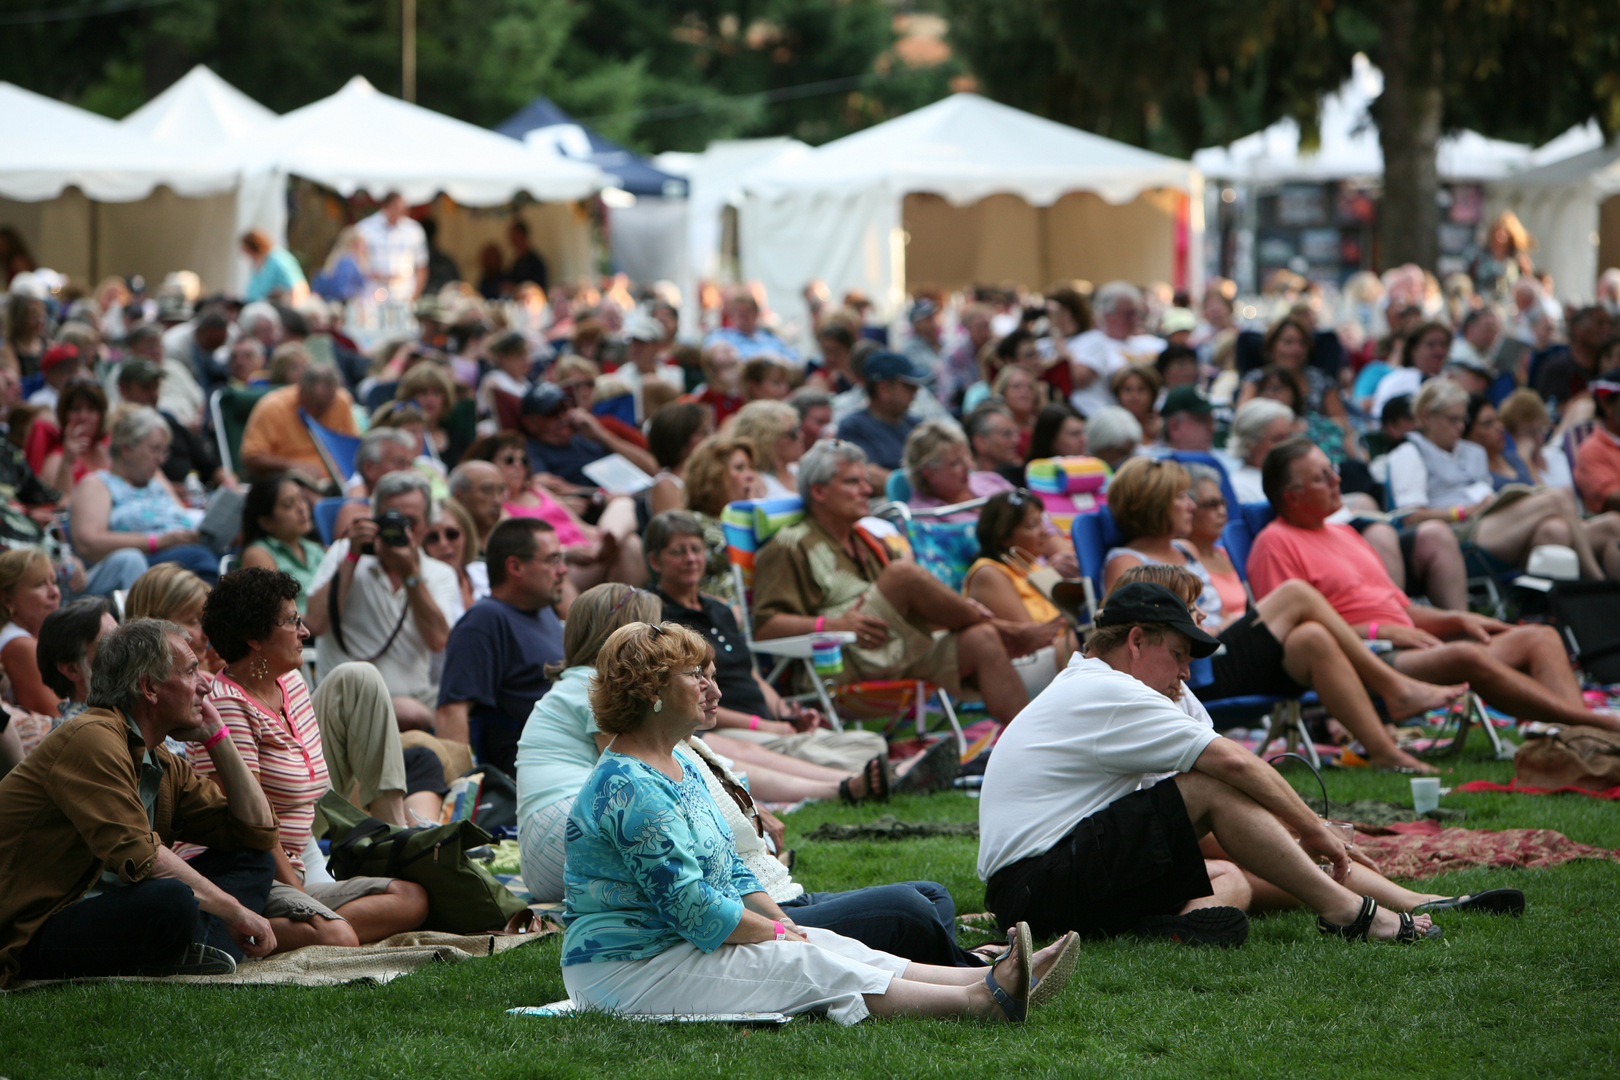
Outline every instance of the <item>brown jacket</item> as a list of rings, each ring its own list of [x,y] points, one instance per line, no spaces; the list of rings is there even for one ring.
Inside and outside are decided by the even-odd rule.
[[[22,948],[48,918],[80,898],[99,878],[104,868],[115,872],[125,884],[146,880],[154,865],[159,846],[182,840],[223,848],[269,850],[277,843],[277,829],[252,826],[232,816],[224,792],[162,746],[155,751],[166,771],[155,805],[156,832],[151,829],[137,789],[145,744],[120,711],[92,707],[51,733],[22,763],[0,781],[0,988],[17,976]]]

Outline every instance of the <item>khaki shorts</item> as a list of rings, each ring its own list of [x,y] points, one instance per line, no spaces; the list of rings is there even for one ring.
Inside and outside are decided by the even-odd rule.
[[[890,637],[883,645],[868,649],[846,644],[843,649],[844,669],[835,681],[841,684],[862,681],[889,679],[922,679],[960,696],[961,690],[956,634],[942,631],[930,632],[902,618],[874,583],[867,591],[861,611],[886,623],[890,630]]]
[[[295,922],[310,922],[316,915],[328,920],[342,920],[336,910],[356,899],[385,892],[393,879],[377,877],[353,877],[342,881],[308,884],[303,891],[280,882],[272,885],[263,913],[266,919],[285,918]]]

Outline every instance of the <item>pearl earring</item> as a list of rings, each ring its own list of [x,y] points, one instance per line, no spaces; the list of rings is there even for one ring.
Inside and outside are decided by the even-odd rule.
[[[661,698],[655,699],[652,712],[656,713],[661,712],[663,705]]]

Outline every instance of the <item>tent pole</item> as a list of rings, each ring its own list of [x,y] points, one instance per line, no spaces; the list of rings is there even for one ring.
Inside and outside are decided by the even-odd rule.
[[[415,103],[416,96],[416,0],[401,0],[402,46],[401,81],[401,97],[407,102]]]
[[[99,204],[98,200],[90,199],[89,204],[89,223],[90,255],[89,262],[90,272],[89,277],[92,289],[100,279],[99,270]]]

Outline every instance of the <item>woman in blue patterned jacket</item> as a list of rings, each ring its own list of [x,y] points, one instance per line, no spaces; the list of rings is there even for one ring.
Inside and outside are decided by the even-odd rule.
[[[768,1012],[824,1012],[842,1024],[854,1024],[872,1013],[1024,1019],[1027,1005],[1047,1000],[1061,989],[1072,969],[1076,949],[1067,937],[1040,953],[1033,953],[1026,924],[1018,924],[1009,954],[982,979],[975,969],[919,965],[818,928],[800,929],[775,905],[737,856],[732,836],[702,777],[684,766],[673,748],[703,725],[706,645],[700,637],[676,623],[634,623],[616,630],[600,651],[589,697],[599,729],[614,737],[576,799],[566,830],[564,980],[573,1001],[582,1007],[629,1014]]]

